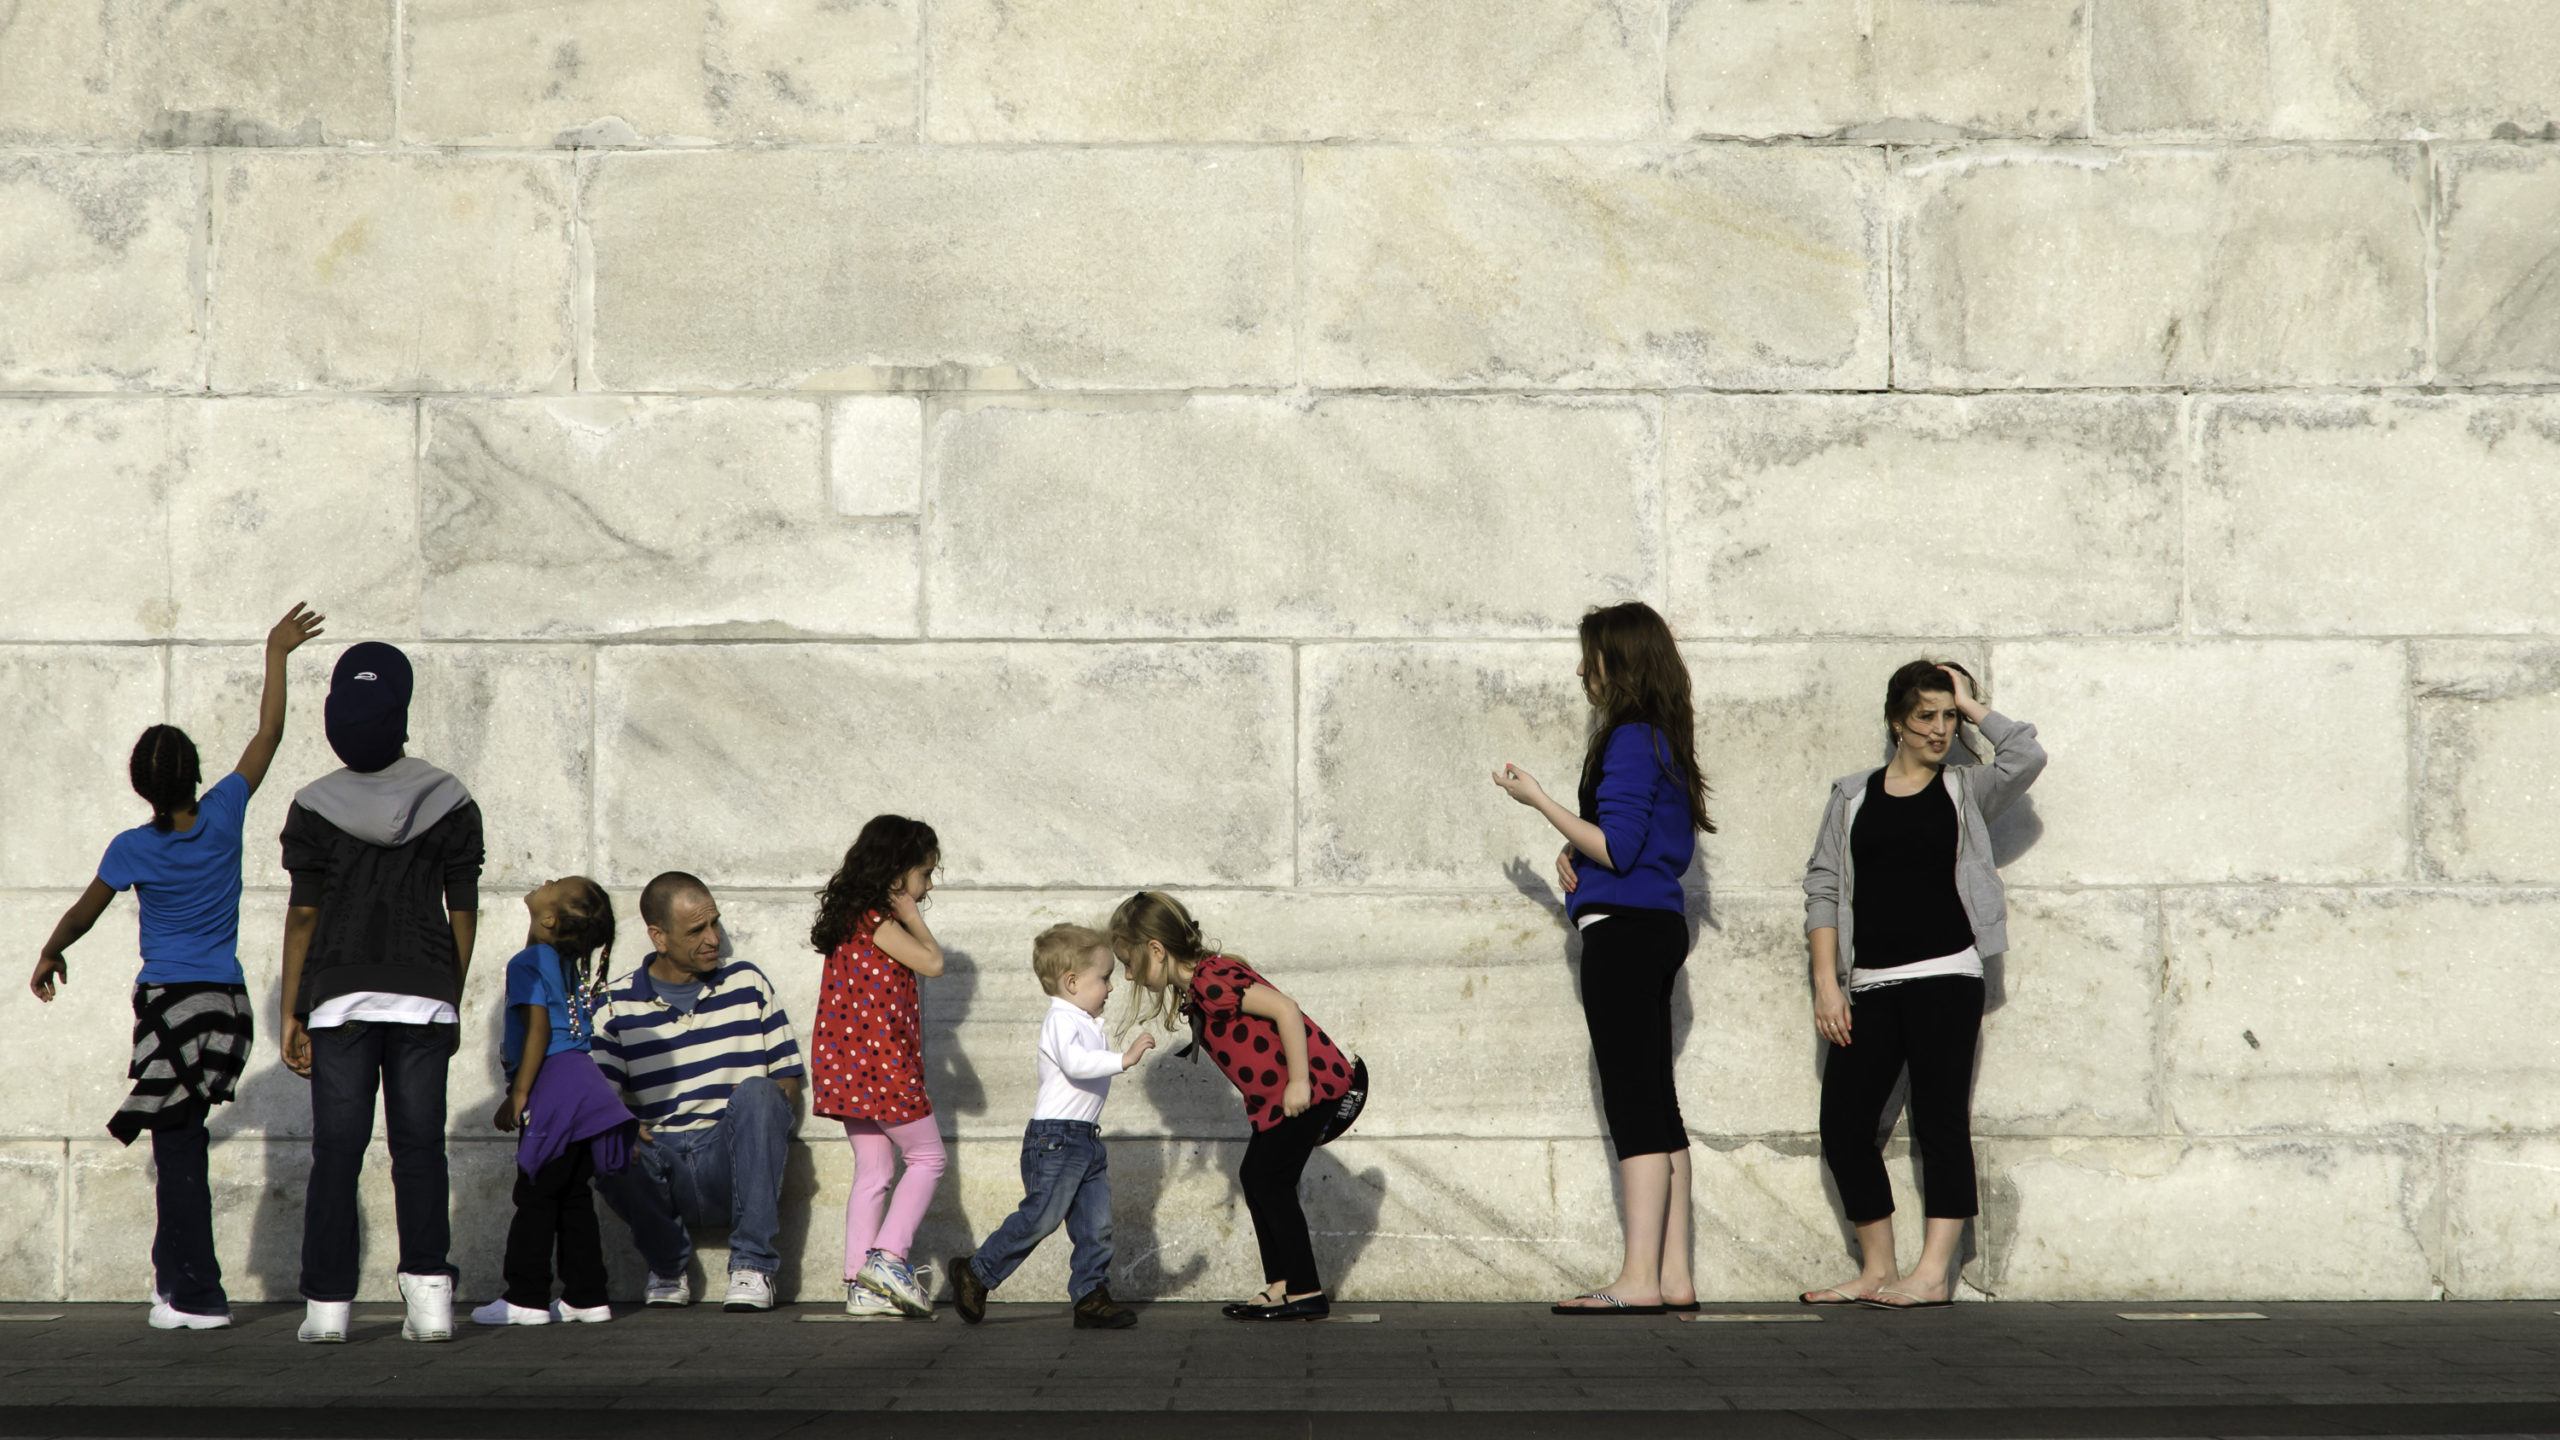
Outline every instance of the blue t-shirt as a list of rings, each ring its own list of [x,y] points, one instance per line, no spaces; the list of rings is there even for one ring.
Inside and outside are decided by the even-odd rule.
[[[542,1005],[548,1010],[550,1027],[546,1056],[572,1051],[588,1051],[592,1034],[592,1013],[584,996],[571,997],[561,957],[553,946],[536,943],[516,953],[508,962],[506,973],[506,1010],[501,1056],[503,1066],[511,1072],[519,1060],[526,1038],[527,1022],[519,1006]],[[580,1022],[573,1028],[571,1006],[576,1005]]]
[[[237,954],[244,816],[251,791],[247,781],[235,771],[199,796],[195,825],[184,831],[159,831],[147,824],[122,832],[111,841],[99,865],[96,877],[116,891],[135,890],[140,911],[141,984],[246,983]]]

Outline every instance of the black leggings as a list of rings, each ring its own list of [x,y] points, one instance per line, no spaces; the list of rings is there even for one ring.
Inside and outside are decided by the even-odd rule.
[[[1892,1215],[1894,1207],[1877,1131],[1884,1107],[1907,1062],[1910,1075],[1910,1119],[1923,1170],[1925,1216],[1932,1218],[1968,1218],[1977,1214],[1976,1176],[1969,1122],[1970,1089],[1985,992],[1981,978],[1938,976],[1853,992],[1851,1045],[1828,1045],[1819,1105],[1822,1148],[1850,1222],[1863,1225]]]
[[[589,1142],[576,1142],[530,1177],[518,1166],[514,1188],[515,1213],[508,1234],[504,1258],[505,1299],[528,1310],[546,1308],[551,1304],[552,1264],[556,1245],[564,1306],[590,1309],[607,1304],[607,1276],[590,1181],[595,1174]]]
[[[1287,1295],[1301,1295],[1322,1290],[1305,1216],[1297,1194],[1304,1167],[1319,1144],[1336,1107],[1322,1103],[1251,1136],[1240,1165],[1239,1180],[1254,1227],[1266,1284],[1285,1281]]]
[[[1614,912],[1584,930],[1580,996],[1600,1080],[1605,1119],[1618,1159],[1685,1151],[1689,1142],[1676,1091],[1671,1020],[1671,991],[1689,948],[1685,917],[1676,911],[1646,909]]]

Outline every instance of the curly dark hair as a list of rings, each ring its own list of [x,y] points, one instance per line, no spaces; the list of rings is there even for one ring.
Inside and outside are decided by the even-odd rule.
[[[828,883],[816,894],[820,905],[809,939],[816,952],[827,956],[853,934],[863,913],[889,909],[891,886],[913,868],[939,863],[939,842],[934,828],[922,821],[885,813],[866,822]]]
[[[557,916],[554,949],[561,955],[566,972],[564,979],[571,996],[570,1013],[573,1032],[583,1037],[590,1031],[593,1012],[601,1007],[616,934],[615,918],[609,894],[595,881],[578,875]]]
[[[198,753],[187,733],[172,725],[156,724],[147,728],[137,741],[128,764],[132,789],[152,807],[152,824],[157,831],[168,832],[174,828],[174,813],[196,806],[201,777]]]

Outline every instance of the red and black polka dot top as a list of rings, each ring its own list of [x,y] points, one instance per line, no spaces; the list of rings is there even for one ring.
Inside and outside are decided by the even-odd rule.
[[[1288,1076],[1278,1028],[1272,1021],[1242,1012],[1242,995],[1254,985],[1269,983],[1249,966],[1231,957],[1212,955],[1202,958],[1194,968],[1186,999],[1187,1007],[1195,1007],[1206,1022],[1203,1041],[1214,1061],[1242,1094],[1249,1119],[1256,1130],[1270,1129],[1286,1119],[1283,1103]],[[1349,1088],[1352,1064],[1312,1017],[1304,1018],[1312,1109],[1341,1098]]]

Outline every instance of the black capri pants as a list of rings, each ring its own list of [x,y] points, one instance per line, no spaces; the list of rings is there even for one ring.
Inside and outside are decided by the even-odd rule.
[[[1690,1144],[1678,1103],[1674,1073],[1671,1010],[1672,987],[1689,949],[1687,923],[1680,911],[1631,909],[1609,913],[1582,932],[1581,1000],[1600,1080],[1605,1119],[1618,1159],[1684,1151]]]
[[[1888,1217],[1895,1211],[1878,1133],[1882,1111],[1906,1065],[1909,1069],[1911,1130],[1922,1164],[1925,1217],[1968,1218],[1978,1214],[1976,1175],[1969,1120],[1970,1089],[1985,994],[1983,979],[1950,974],[1853,991],[1851,1045],[1828,1044],[1820,1101],[1820,1130],[1825,1161],[1833,1175],[1849,1221],[1862,1225]]]

